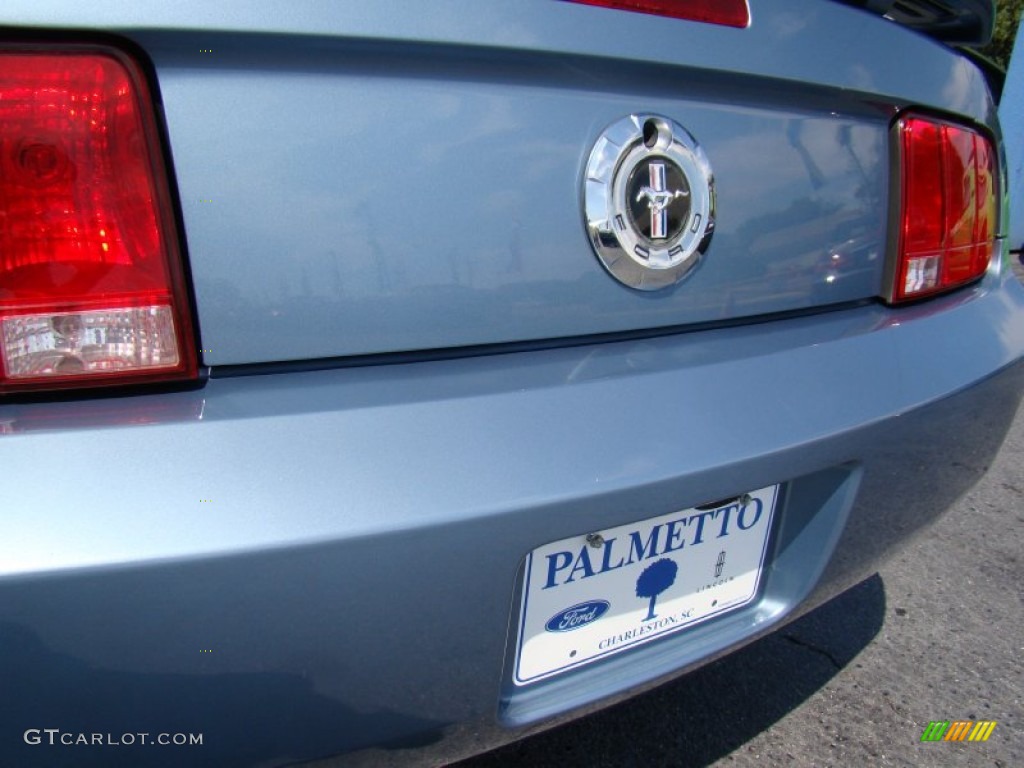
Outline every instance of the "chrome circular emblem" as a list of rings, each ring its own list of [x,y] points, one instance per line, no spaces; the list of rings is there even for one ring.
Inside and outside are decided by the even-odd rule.
[[[694,137],[679,124],[659,115],[634,114],[615,123],[605,130],[595,144],[587,165],[584,190],[584,213],[589,237],[600,261],[615,278],[630,287],[642,290],[655,290],[675,284],[694,268],[707,248],[714,230],[715,202],[713,175],[706,156]]]

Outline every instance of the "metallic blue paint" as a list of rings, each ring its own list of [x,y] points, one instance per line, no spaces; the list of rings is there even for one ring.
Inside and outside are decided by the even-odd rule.
[[[1,700],[0,741],[6,748],[41,717],[67,728],[167,729],[170,722],[209,734],[210,744],[192,757],[218,765],[247,765],[255,756],[297,758],[456,730],[455,723],[490,720],[500,698],[503,723],[526,723],[677,671],[769,628],[813,591],[811,605],[870,571],[881,556],[944,508],[984,472],[1020,399],[1024,293],[1012,276],[992,274],[978,287],[895,314],[880,307],[642,341],[417,364],[213,380],[200,392],[108,401],[107,428],[64,425],[82,406],[51,406],[49,429],[19,430],[19,413],[32,414],[35,404],[3,408],[11,422],[0,444],[7,476],[37,480],[6,486],[0,607],[1,675],[10,682]],[[542,543],[691,506],[772,482],[788,483],[764,600],[719,622],[518,693],[496,677],[510,663],[505,644],[517,573],[526,552]],[[183,401],[182,413],[203,415],[142,426],[118,424],[118,407],[134,413],[146,401]],[[59,704],[68,686],[84,685],[108,705],[80,710]],[[635,391],[675,392],[654,415]],[[280,718],[285,741],[250,736]],[[129,715],[114,699],[125,690],[142,704]],[[41,684],[36,671],[54,666],[66,671]],[[358,713],[380,713],[371,729]],[[289,712],[313,720],[299,729]],[[254,713],[252,696],[268,697]]]
[[[768,631],[852,584],[947,507],[985,472],[1019,403],[1024,372],[1024,291],[999,257],[980,282],[947,296],[895,310],[876,302],[851,302],[818,314],[772,318],[769,312],[861,299],[880,292],[887,181],[885,131],[897,107],[914,103],[997,127],[989,94],[973,66],[929,41],[832,2],[755,1],[751,30],[730,30],[550,2],[438,2],[414,17],[403,3],[261,3],[85,5],[13,1],[1,12],[8,24],[113,31],[136,42],[152,58],[163,97],[208,364],[227,364],[582,334],[757,315],[758,322],[601,343],[579,339],[555,348],[308,371],[213,370],[205,386],[191,391],[74,401],[0,403],[0,457],[5,479],[0,518],[0,764],[274,765],[348,752],[353,762],[447,759],[514,739],[514,727],[575,714],[692,668]],[[774,483],[783,485],[761,599],[716,621],[532,686],[510,684],[522,558],[541,544],[698,505]],[[675,115],[705,143],[718,176],[722,221],[707,262],[685,283],[656,297],[631,293],[605,275],[586,242],[579,213],[579,174],[593,137],[612,120],[637,108]],[[21,733],[34,727],[87,732],[202,731],[205,744],[182,753],[142,748],[62,749],[24,744]],[[329,276],[346,259],[361,259],[348,281]],[[825,253],[840,265],[828,284]]]
[[[1024,250],[1024,36],[1017,34],[999,107],[999,117],[1005,128],[1005,147],[1008,177],[1009,198],[1012,203],[1009,210],[1009,223],[1008,234],[1011,247],[1017,250]]]
[[[987,90],[976,68],[932,42],[834,2],[758,4],[750,30],[736,30],[541,0],[514,3],[438,2],[415,14],[402,2],[322,4],[246,5],[243,13],[221,3],[170,12],[160,4],[141,3],[128,15],[90,6],[55,14],[46,3],[16,3],[8,14],[26,24],[102,25],[137,42],[153,60],[164,103],[208,365],[240,364],[562,337],[722,320],[877,296],[885,247],[888,125],[897,107],[908,103],[962,113],[982,122],[992,119]],[[595,266],[580,215],[581,174],[591,145],[605,126],[639,109],[681,121],[704,147],[718,178],[718,230],[697,279],[651,295],[626,290]]]

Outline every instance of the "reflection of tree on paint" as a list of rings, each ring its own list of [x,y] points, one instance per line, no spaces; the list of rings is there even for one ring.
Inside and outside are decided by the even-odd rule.
[[[657,597],[675,582],[678,569],[677,564],[672,559],[663,558],[648,566],[640,575],[636,584],[636,597],[645,597],[650,599],[648,614],[643,621],[648,621],[657,617],[654,611]]]

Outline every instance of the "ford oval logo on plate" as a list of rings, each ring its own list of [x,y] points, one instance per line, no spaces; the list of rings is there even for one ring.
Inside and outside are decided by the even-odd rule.
[[[610,603],[603,600],[595,600],[578,604],[568,608],[551,617],[545,625],[545,629],[550,632],[565,632],[580,628],[600,618],[610,607]]]

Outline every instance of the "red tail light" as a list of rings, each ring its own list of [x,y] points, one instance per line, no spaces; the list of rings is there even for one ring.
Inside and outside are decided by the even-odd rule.
[[[680,19],[699,21],[745,29],[750,23],[750,15],[746,0],[568,0],[571,2],[663,16]]]
[[[948,122],[920,116],[907,116],[899,120],[896,127],[900,172],[898,240],[891,299],[897,302],[934,294],[968,283],[984,274],[991,258],[997,226],[995,151],[988,139],[975,130]]]
[[[196,377],[196,361],[181,261],[153,109],[144,75],[130,59],[116,50],[36,48],[0,51],[0,391],[77,387]]]

